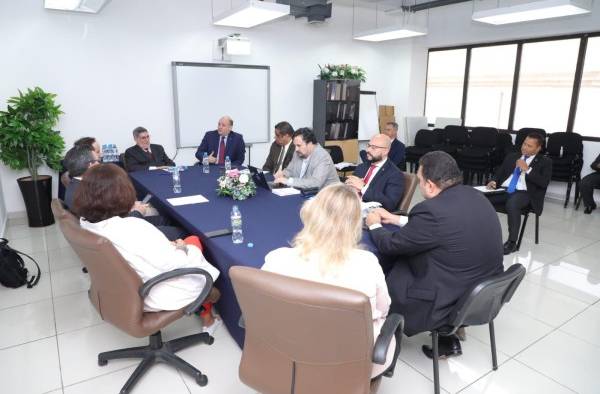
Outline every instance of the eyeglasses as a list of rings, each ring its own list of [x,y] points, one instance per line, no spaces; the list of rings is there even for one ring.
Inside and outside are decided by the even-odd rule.
[[[377,145],[368,144],[367,147],[370,148],[384,149],[388,149],[388,147],[377,146]]]

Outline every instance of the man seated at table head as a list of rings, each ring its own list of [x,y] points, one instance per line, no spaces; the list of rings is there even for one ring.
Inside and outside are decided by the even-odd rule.
[[[245,144],[242,134],[237,133],[232,130],[234,124],[232,118],[228,116],[224,116],[219,119],[217,129],[206,132],[199,147],[195,155],[198,160],[202,162],[205,152],[208,156],[209,164],[220,165],[224,165],[226,156],[230,158],[232,166],[242,166],[245,159]]]
[[[390,148],[388,156],[389,160],[401,169],[405,171],[405,146],[402,142],[397,139],[398,131],[398,124],[395,122],[388,122],[385,127],[382,131],[382,133],[388,136],[392,142]],[[363,162],[368,162],[367,153],[365,150],[361,150],[360,156]]]
[[[284,121],[275,125],[275,140],[272,144],[267,158],[265,163],[263,166],[263,170],[275,173],[286,168],[291,160],[295,151],[295,147],[292,142],[294,130],[288,122]]]
[[[382,255],[393,256],[395,260],[387,277],[387,282],[392,300],[391,311],[402,314],[405,319],[404,333],[409,336],[441,327],[449,323],[451,311],[459,299],[476,283],[503,272],[502,235],[498,216],[488,199],[480,192],[469,186],[462,185],[462,174],[455,160],[445,152],[436,151],[425,154],[419,161],[418,179],[420,191],[425,200],[414,206],[409,214],[408,223],[403,227],[390,226],[382,227],[381,223],[399,225],[399,217],[379,208],[368,214],[366,220],[372,240]],[[463,354],[457,336],[440,337],[439,354],[445,357]],[[423,346],[423,351],[430,359],[433,353],[429,346]]]
[[[366,151],[368,162],[360,164],[355,170],[353,174],[347,178],[346,184],[352,186],[359,194],[364,202],[380,202],[385,210],[392,211],[398,207],[404,192],[404,176],[397,167],[388,157],[390,149],[391,141],[387,135],[383,134],[377,134],[371,138]]]
[[[507,214],[509,238],[504,245],[504,254],[509,254],[516,251],[521,219],[522,210],[530,206],[537,215],[541,215],[543,208],[545,193],[551,178],[552,170],[552,160],[539,153],[543,146],[544,142],[542,135],[536,132],[531,132],[525,139],[521,147],[521,152],[508,154],[487,187],[491,189],[495,189],[500,186],[505,187],[508,192],[489,196],[490,200],[494,206],[503,206]]]
[[[175,166],[175,164],[166,154],[164,148],[160,145],[150,143],[150,135],[147,129],[141,126],[135,128],[133,131],[133,136],[136,144],[125,151],[124,161],[126,170],[130,172],[135,171],[152,169],[157,168],[165,168],[171,166]]]
[[[295,131],[293,138],[293,143],[295,147],[295,151],[294,156],[286,169],[278,171],[275,175],[275,182],[289,186],[302,189],[311,189],[315,188],[320,189],[328,185],[339,182],[339,178],[336,169],[329,153],[323,148],[318,143],[315,135],[310,128],[305,127]]]
[[[88,168],[101,163],[96,153],[92,150],[91,145],[82,144],[78,146],[76,145],[67,152],[64,159],[64,164],[70,179],[65,191],[65,205],[70,209],[73,205],[73,200],[75,193],[81,181],[81,177]]]

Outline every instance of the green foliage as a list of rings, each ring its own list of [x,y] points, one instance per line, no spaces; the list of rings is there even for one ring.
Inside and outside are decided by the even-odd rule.
[[[344,79],[353,80],[359,80],[362,82],[366,82],[366,73],[361,67],[353,66],[346,64],[335,65],[331,64],[327,64],[322,67],[319,65],[320,72],[318,76],[321,80]]]
[[[58,131],[52,130],[56,125],[61,114],[60,105],[55,104],[55,94],[44,92],[39,86],[32,89],[27,89],[26,94],[19,91],[19,95],[8,99],[7,111],[0,111],[0,161],[14,170],[28,169],[33,179],[37,180],[39,167],[44,163],[49,167],[56,170],[60,169],[60,162],[65,145],[62,137]]]

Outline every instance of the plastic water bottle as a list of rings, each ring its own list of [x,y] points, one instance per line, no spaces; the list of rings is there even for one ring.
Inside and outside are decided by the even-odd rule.
[[[203,173],[207,174],[210,172],[209,161],[207,152],[204,152],[202,162]]]
[[[116,144],[114,144],[112,145],[113,149],[112,151],[113,153],[113,162],[118,162],[119,160],[119,155],[118,150]]]
[[[242,218],[241,213],[237,205],[232,206],[231,215],[232,239],[233,244],[239,244],[243,242]]]
[[[182,192],[180,191],[182,191],[180,175],[179,169],[178,167],[174,167],[172,172],[173,188],[173,192],[177,194]]]
[[[227,171],[231,170],[231,161],[228,155],[227,157],[226,155],[224,165],[225,166],[225,170]]]

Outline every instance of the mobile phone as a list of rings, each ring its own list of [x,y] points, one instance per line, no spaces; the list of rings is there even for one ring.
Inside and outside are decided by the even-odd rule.
[[[151,194],[147,194],[141,202],[145,204],[149,202],[149,201],[152,197],[152,195]]]
[[[218,229],[220,230],[216,230],[205,232],[204,234],[206,237],[211,238],[232,234],[232,230],[230,229]]]

